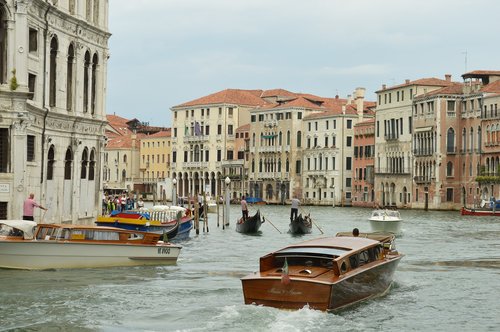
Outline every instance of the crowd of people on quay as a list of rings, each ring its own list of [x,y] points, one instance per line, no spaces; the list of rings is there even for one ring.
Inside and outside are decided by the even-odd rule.
[[[140,196],[137,200],[135,195],[126,193],[118,194],[113,195],[105,193],[104,192],[102,202],[102,214],[105,215],[109,214],[113,211],[124,211],[138,209],[144,206],[144,202]]]

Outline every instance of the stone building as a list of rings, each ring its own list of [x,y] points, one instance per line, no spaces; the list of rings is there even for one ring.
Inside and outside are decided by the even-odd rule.
[[[220,195],[224,186],[222,182],[225,177],[223,173],[223,165],[227,164],[229,168],[237,153],[235,149],[236,129],[250,122],[250,109],[266,104],[265,100],[261,98],[262,90],[250,90],[226,89],[171,108],[173,117],[172,136],[172,151],[171,166],[172,178],[176,180],[177,195],[181,197],[187,197],[204,192],[212,196]],[[238,192],[232,192],[232,197],[236,198]]]
[[[451,76],[447,75],[445,80],[434,78],[424,78],[413,81],[407,80],[403,84],[390,87],[383,85],[381,90],[376,91],[377,97],[375,135],[375,202],[381,206],[410,207],[412,200],[413,181],[412,172],[413,163],[411,150],[412,146],[413,122],[412,117],[414,96],[432,91],[452,84]]]
[[[108,1],[65,1],[19,0],[0,2],[0,211],[0,218],[21,219],[23,202],[31,191],[40,203],[49,208],[42,220],[53,222],[78,223],[92,223],[101,204],[101,176],[105,123],[105,99],[108,52]],[[42,217],[38,214],[34,218],[39,222]]]

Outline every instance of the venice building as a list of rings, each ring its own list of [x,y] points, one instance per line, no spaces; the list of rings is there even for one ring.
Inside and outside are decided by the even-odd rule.
[[[43,216],[45,222],[91,223],[100,207],[101,170],[106,120],[105,111],[106,73],[108,57],[108,2],[103,0],[65,1],[18,0],[0,2],[0,211],[0,219],[21,219],[23,202],[30,193],[35,193],[35,199],[49,209]],[[35,220],[41,221],[41,211],[36,209]]]

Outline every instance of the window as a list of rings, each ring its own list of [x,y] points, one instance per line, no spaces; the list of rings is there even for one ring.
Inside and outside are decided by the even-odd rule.
[[[446,201],[448,202],[452,202],[453,200],[453,188],[447,188],[446,191]]]
[[[73,156],[71,148],[68,148],[66,152],[65,158],[64,171],[64,179],[66,180],[70,180],[72,177],[72,168]]]
[[[222,126],[220,123],[218,126],[217,133],[218,135],[222,135]]]
[[[56,64],[58,49],[58,42],[56,37],[53,37],[50,44],[50,54],[49,77],[49,107],[56,107],[56,88],[57,90],[56,83],[57,79],[56,75],[57,71]]]
[[[73,109],[73,104],[73,72],[75,57],[73,44],[70,44],[69,49],[68,47],[67,68],[67,72],[66,93],[66,107],[69,112]]]
[[[220,162],[221,160],[222,151],[220,150],[221,149],[217,150],[217,161]]]
[[[300,119],[298,120],[302,119],[302,112],[298,112],[297,117],[297,119]]]
[[[346,145],[347,147],[351,147],[352,145],[352,138],[351,136],[347,136],[346,139]]]
[[[54,145],[51,145],[48,151],[47,158],[47,180],[52,180],[53,178],[53,171],[55,160],[55,156]]]
[[[38,50],[38,32],[37,30],[33,28],[29,28],[29,52],[32,53],[36,53]]]
[[[98,58],[97,54],[94,54],[92,61],[92,65],[91,90],[91,115],[95,114],[96,102],[96,90],[97,74]]]
[[[96,165],[95,156],[95,151],[96,150],[92,149],[90,155],[89,172],[89,180],[92,181],[95,179],[95,163]]]
[[[453,164],[450,160],[447,164],[446,173],[447,177],[452,177],[453,175]]]
[[[4,173],[8,171],[8,162],[10,153],[9,148],[9,140],[8,129],[6,128],[0,128],[0,173]]]
[[[88,112],[88,104],[89,84],[89,75],[90,61],[91,61],[90,57],[90,53],[88,51],[85,53],[84,62],[83,85],[83,112],[86,113]]]
[[[352,157],[346,157],[346,170],[351,170],[352,168]]]
[[[31,162],[35,161],[35,136],[33,135],[27,135],[27,161]]]
[[[297,134],[297,147],[300,148],[301,146],[301,131],[298,131]]]
[[[28,89],[30,93],[29,97],[27,97],[31,100],[35,99],[34,98],[36,81],[36,75],[29,73],[28,76]]]
[[[86,147],[83,151],[82,155],[81,166],[81,179],[86,179],[87,175],[88,157],[88,150]]]
[[[447,152],[450,153],[454,153],[455,151],[455,133],[453,129],[454,128],[449,128],[447,132]]]
[[[455,102],[454,100],[451,100],[447,101],[447,110],[451,112],[454,112],[455,110]]]
[[[233,125],[228,125],[228,135],[233,135]]]
[[[296,174],[300,174],[301,172],[301,162],[302,161],[298,160],[296,162]]]
[[[256,116],[255,115],[251,115],[251,122],[256,122]]]
[[[352,120],[348,119],[347,122],[347,129],[351,129],[352,127]]]

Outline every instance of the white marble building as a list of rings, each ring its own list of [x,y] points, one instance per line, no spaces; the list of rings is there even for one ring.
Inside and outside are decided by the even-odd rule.
[[[89,223],[101,208],[101,161],[104,147],[106,76],[108,56],[108,1],[102,0],[77,1],[73,0],[52,1],[32,0],[0,1],[0,219],[21,219],[23,202],[31,192],[35,193],[35,199],[49,209],[46,213],[36,209],[35,220],[42,221],[73,223]]]

